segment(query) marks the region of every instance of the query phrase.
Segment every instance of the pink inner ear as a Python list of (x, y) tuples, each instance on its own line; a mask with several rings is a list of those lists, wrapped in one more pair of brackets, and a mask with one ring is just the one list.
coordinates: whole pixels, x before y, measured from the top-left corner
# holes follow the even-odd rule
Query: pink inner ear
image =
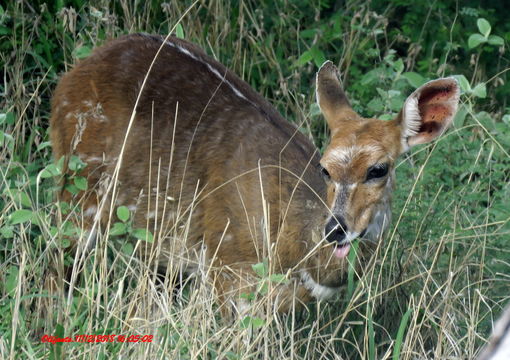
[(432, 133), (436, 131), (440, 131), (443, 126), (444, 121), (448, 119), (452, 115), (450, 107), (440, 104), (433, 104), (427, 104), (419, 105), (419, 111), (422, 118), (422, 123), (419, 131), (420, 133), (425, 132)]
[(422, 123), (420, 127), (419, 133), (427, 133), (432, 134), (439, 131), (448, 124), (452, 117), (454, 108), (450, 102), (455, 95), (454, 85), (448, 84), (435, 84), (435, 86), (424, 89), (420, 95), (418, 103), (419, 112), (422, 119)]

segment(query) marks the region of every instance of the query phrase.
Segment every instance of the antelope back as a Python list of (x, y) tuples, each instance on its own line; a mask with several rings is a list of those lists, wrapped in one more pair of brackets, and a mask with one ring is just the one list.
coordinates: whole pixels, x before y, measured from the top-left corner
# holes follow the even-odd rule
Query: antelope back
[(251, 265), (267, 257), (274, 271), (286, 273), (290, 270), (294, 293), (303, 299), (331, 296), (343, 281), (351, 240), (363, 236), (373, 242), (378, 239), (388, 223), (393, 171), (396, 158), (410, 146), (432, 140), (447, 127), (455, 111), (458, 98), (458, 87), (453, 79), (442, 79), (425, 85), (410, 96), (398, 117), (393, 122), (362, 118), (352, 110), (342, 89), (334, 65), (327, 61), (317, 75), (318, 102), (331, 130), (331, 141), (322, 158), (309, 139), (283, 118), (259, 95), (244, 82), (194, 45), (179, 39), (138, 34), (121, 37), (98, 49), (62, 78), (54, 94), (51, 123), (51, 138), (56, 159), (75, 155), (88, 165), (79, 174), (88, 178), (88, 189), (74, 196), (63, 187), (60, 199), (80, 201), (86, 228), (92, 233), (99, 227), (105, 228), (116, 206), (125, 205), (131, 210), (134, 227), (148, 227), (155, 235), (160, 267), (178, 263), (188, 272), (193, 271), (201, 259), (218, 271), (216, 284), (221, 294), (239, 287), (251, 274)]

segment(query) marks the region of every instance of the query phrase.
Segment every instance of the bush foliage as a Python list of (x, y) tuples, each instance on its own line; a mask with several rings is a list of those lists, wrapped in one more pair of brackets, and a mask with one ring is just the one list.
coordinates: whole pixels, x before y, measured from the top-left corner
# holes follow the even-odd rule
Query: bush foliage
[[(0, 64), (3, 71), (0, 87), (0, 340), (0, 355), (13, 358), (82, 357), (104, 358), (150, 354), (155, 358), (321, 358), (378, 359), (473, 358), (490, 334), (493, 320), (509, 300), (510, 276), (510, 110), (507, 106), (510, 90), (508, 79), (510, 29), (504, 1), (436, 1), (286, 0), (112, 1), (58, 0), (53, 2), (35, 1), (12, 1), (0, 5)], [(60, 174), (61, 164), (53, 162), (48, 134), (51, 94), (60, 76), (99, 45), (121, 34), (140, 32), (166, 34), (170, 31), (197, 44), (252, 85), (323, 149), (329, 136), (314, 100), (314, 74), (326, 58), (334, 61), (342, 72), (343, 82), (355, 109), (363, 116), (390, 119), (397, 114), (409, 92), (426, 81), (443, 76), (455, 76), (462, 87), (461, 105), (452, 129), (435, 144), (420, 147), (401, 159), (397, 171), (393, 225), (372, 272), (357, 281), (351, 294), (332, 304), (314, 304), (307, 312), (286, 317), (246, 318), (232, 325), (222, 323), (211, 304), (206, 310), (213, 315), (201, 324), (195, 320), (204, 316), (196, 302), (203, 289), (193, 283), (168, 290), (165, 321), (154, 321), (152, 308), (161, 302), (141, 297), (137, 289), (138, 277), (117, 259), (132, 252), (120, 235), (133, 234), (126, 209), (117, 209), (121, 221), (114, 226), (106, 259), (91, 258), (86, 267), (83, 285), (62, 313), (57, 312), (45, 320), (38, 317), (36, 309), (47, 294), (43, 291), (44, 275), (50, 259), (48, 249), (68, 247), (68, 237), (81, 231), (66, 223), (72, 204), (54, 204), (54, 175)], [(127, 346), (79, 344), (50, 345), (41, 343), (37, 327), (50, 335), (99, 334), (144, 332), (154, 334), (159, 343)], [(93, 261), (103, 261), (112, 278), (127, 282), (123, 291), (98, 278)], [(145, 307), (148, 321), (139, 327), (127, 321), (134, 307)], [(261, 283), (284, 278), (263, 272)], [(76, 177), (73, 185), (78, 189), (86, 187), (86, 180)], [(116, 299), (116, 290), (123, 293), (122, 300)]]

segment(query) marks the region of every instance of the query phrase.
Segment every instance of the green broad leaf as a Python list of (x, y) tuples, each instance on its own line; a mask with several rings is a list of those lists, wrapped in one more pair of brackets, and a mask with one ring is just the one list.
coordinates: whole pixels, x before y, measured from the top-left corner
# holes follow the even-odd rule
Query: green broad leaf
[(390, 120), (394, 119), (394, 118), (396, 114), (395, 115), (387, 114), (383, 114), (378, 117), (381, 120), (387, 121)]
[(4, 226), (0, 228), (0, 237), (4, 238), (5, 239), (12, 239), (14, 236), (14, 231), (12, 226), (5, 226), (4, 224)]
[(14, 116), (13, 112), (9, 112), (7, 113), (0, 113), (0, 125), (4, 124), (9, 125), (13, 125), (14, 123)]
[(258, 287), (257, 289), (257, 293), (263, 296), (267, 294), (269, 290), (269, 282), (265, 280), (260, 282)]
[(75, 195), (79, 193), (79, 189), (74, 185), (70, 183), (67, 183), (64, 188), (65, 188), (65, 190), (69, 192), (73, 195)]
[(45, 141), (41, 143), (37, 146), (37, 151), (39, 151), (45, 148), (51, 147), (51, 142), (49, 141)]
[(133, 254), (134, 250), (134, 247), (132, 243), (128, 242), (127, 242), (123, 244), (121, 248), (122, 253), (129, 256)]
[(12, 225), (14, 225), (26, 222), (31, 220), (33, 216), (34, 213), (30, 210), (25, 209), (21, 209), (13, 212), (10, 216), (10, 221)]
[(70, 157), (68, 165), (69, 169), (73, 171), (79, 171), (83, 169), (88, 165), (78, 157), (79, 156), (74, 155)]
[(10, 266), (7, 272), (7, 276), (5, 280), (5, 289), (7, 293), (10, 297), (14, 296), (14, 292), (18, 284), (19, 270), (17, 266)]
[(254, 293), (241, 293), (240, 296), (240, 298), (245, 299), (251, 302), (251, 301), (255, 300), (256, 296)]
[(311, 39), (316, 35), (317, 31), (317, 29), (306, 29), (308, 30), (303, 30), (299, 33), (301, 38), (310, 39)]
[(59, 246), (64, 249), (69, 248), (71, 244), (70, 239), (67, 237), (62, 237), (59, 242)]
[(44, 178), (48, 178), (60, 175), (61, 173), (61, 171), (56, 164), (52, 163), (45, 167), (40, 173), (40, 177), (44, 179)]
[(125, 235), (127, 232), (127, 227), (124, 223), (118, 222), (117, 222), (113, 224), (113, 225), (110, 229), (109, 234), (112, 236), (116, 236)]
[(479, 18), (477, 21), (477, 25), (479, 30), (482, 35), (486, 38), (488, 37), (491, 31), (491, 26), (489, 22), (485, 19), (483, 18)]
[(255, 330), (256, 329), (259, 328), (265, 325), (265, 321), (262, 319), (258, 317), (253, 317), (251, 323), (251, 324)]
[(399, 58), (393, 65), (396, 72), (401, 74), (404, 69), (404, 64), (401, 58)]
[(80, 176), (76, 176), (74, 179), (74, 183), (77, 189), (78, 188), (79, 190), (83, 190), (83, 191), (87, 189), (87, 179), (84, 177)]
[(481, 35), (479, 34), (472, 34), (468, 39), (468, 45), (470, 49), (472, 49), (478, 46), (482, 43), (488, 42), (487, 41), (487, 39)]
[(252, 265), (252, 267), (253, 271), (261, 278), (267, 276), (268, 272), (268, 271), (266, 263), (262, 262), (255, 264)]
[(406, 72), (401, 75), (408, 81), (409, 84), (415, 88), (417, 88), (424, 84), (426, 80), (423, 76), (415, 72)]
[(309, 110), (310, 116), (317, 116), (321, 114), (321, 112), (320, 108), (316, 102), (314, 102), (310, 104), (310, 106)]
[(119, 208), (118, 206), (116, 213), (117, 213), (117, 217), (124, 223), (128, 221), (130, 216), (130, 212), (128, 208), (125, 206), (120, 206)]
[(7, 35), (13, 34), (12, 33), (12, 29), (8, 27), (2, 26), (0, 26), (0, 36)]
[(132, 235), (136, 238), (140, 240), (146, 241), (150, 243), (152, 243), (154, 242), (154, 238), (152, 233), (149, 231), (143, 228), (133, 229)]
[(288, 280), (284, 274), (271, 274), (269, 278), (270, 281), (277, 284), (284, 284), (288, 283)]
[(248, 329), (250, 327), (252, 318), (249, 316), (245, 316), (240, 322), (240, 327), (243, 329)]
[(373, 112), (373, 113), (377, 113), (381, 112), (384, 108), (384, 105), (382, 100), (378, 97), (374, 97), (367, 105), (367, 108)]
[(263, 319), (256, 317), (246, 316), (241, 320), (240, 325), (242, 329), (247, 329), (251, 327), (255, 329), (259, 328), (265, 325), (265, 321)]
[(32, 206), (32, 202), (30, 198), (26, 192), (24, 191), (19, 191), (18, 194), (20, 203), (23, 207), (27, 207), (28, 208)]
[(453, 75), (453, 76), (458, 82), (461, 89), (463, 93), (469, 92), (471, 91), (471, 87), (469, 83), (469, 82), (464, 75)]
[(179, 22), (176, 26), (176, 36), (179, 38), (184, 39), (184, 31), (183, 27)]
[(403, 107), (404, 103), (404, 99), (401, 97), (392, 97), (389, 102), (390, 108), (392, 111), (397, 112)]
[(487, 94), (486, 91), (486, 84), (484, 83), (479, 83), (474, 87), (472, 91), (473, 95), (474, 95), (479, 98), (485, 98)]
[(499, 46), (503, 46), (504, 44), (504, 40), (502, 37), (495, 35), (490, 35), (488, 38), (488, 43), (492, 45)]
[(315, 46), (310, 49), (314, 62), (317, 67), (321, 67), (324, 63), (326, 61), (325, 54), (320, 50), (316, 47)]
[(76, 59), (83, 59), (91, 55), (92, 49), (90, 46), (84, 45), (79, 47), (74, 50), (73, 54)]
[(468, 110), (466, 106), (462, 104), (461, 104), (458, 109), (454, 117), (453, 122), (454, 126), (457, 128), (459, 128), (463, 126), (465, 121), (465, 119), (468, 113)]
[(313, 60), (313, 54), (311, 50), (312, 49), (305, 51), (296, 61), (294, 64), (294, 67), (300, 67)]

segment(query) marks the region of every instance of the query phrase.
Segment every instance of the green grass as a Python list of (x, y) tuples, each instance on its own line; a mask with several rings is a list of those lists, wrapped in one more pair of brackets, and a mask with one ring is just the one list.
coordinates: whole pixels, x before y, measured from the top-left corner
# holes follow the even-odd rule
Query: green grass
[[(478, 9), (475, 1), (465, 1), (459, 9), (444, 2), (398, 1), (398, 7), (383, 1), (347, 1), (336, 4), (332, 1), (244, 1), (234, 5), (226, 0), (157, 2), (95, 1), (10, 2), (0, 9), (0, 60), (2, 72), (0, 111), (0, 358), (91, 358), (246, 359), (250, 358), (287, 359), (419, 359), (474, 358), (490, 335), (493, 321), (510, 298), (510, 251), (507, 246), (510, 235), (510, 113), (506, 103), (510, 90), (508, 78), (508, 52), (505, 46), (484, 42), (470, 49), (468, 37), (487, 30), (476, 25), (479, 18), (486, 18), (492, 26), (490, 34), (509, 42), (510, 29), (500, 9)], [(263, 312), (272, 283), (282, 280), (261, 265), (259, 282), (266, 285), (252, 298), (248, 316), (226, 323), (222, 321), (204, 276), (177, 285), (171, 277), (158, 278), (153, 270), (131, 256), (133, 249), (119, 234), (101, 237), (97, 248), (83, 261), (83, 273), (68, 304), (64, 293), (56, 296), (54, 311), (40, 314), (43, 300), (49, 298), (43, 289), (47, 267), (55, 258), (64, 263), (72, 260), (59, 251), (69, 245), (69, 236), (80, 236), (80, 230), (71, 226), (70, 217), (81, 215), (67, 205), (54, 203), (54, 174), (59, 172), (52, 159), (48, 135), (50, 98), (59, 76), (109, 38), (137, 31), (166, 34), (189, 9), (176, 29), (178, 34), (197, 44), (241, 76), (324, 149), (328, 137), (326, 127), (314, 104), (313, 75), (324, 58), (339, 64), (353, 105), (362, 115), (389, 118), (399, 110), (405, 97), (423, 81), (444, 75), (458, 75), (463, 92), (460, 111), (451, 130), (437, 142), (400, 158), (393, 207), (393, 224), (372, 265), (360, 279), (351, 271), (345, 293), (335, 302), (311, 304), (308, 311), (280, 316)], [(44, 344), (40, 335), (72, 336), (80, 334), (154, 335), (153, 344)], [(129, 229), (129, 219), (121, 208), (121, 217)]]

